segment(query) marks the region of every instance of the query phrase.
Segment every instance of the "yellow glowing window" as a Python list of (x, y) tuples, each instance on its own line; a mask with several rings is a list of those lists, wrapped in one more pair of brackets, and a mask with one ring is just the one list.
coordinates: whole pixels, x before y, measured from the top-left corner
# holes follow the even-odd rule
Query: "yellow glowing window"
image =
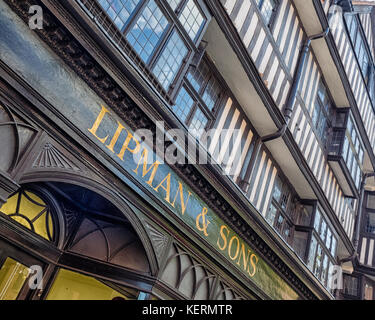
[(56, 278), (48, 294), (47, 300), (135, 300), (138, 293), (136, 290), (128, 288), (128, 294), (122, 294), (110, 287), (100, 282), (94, 278), (84, 275), (67, 270), (61, 269), (58, 273)]
[(29, 274), (29, 269), (25, 266), (10, 258), (7, 258), (0, 270), (0, 300), (16, 300)]
[(49, 206), (39, 197), (35, 193), (28, 191), (22, 190), (9, 198), (7, 202), (0, 208), (0, 212), (6, 215), (25, 227), (46, 239), (53, 242), (54, 236), (54, 230), (52, 218)]

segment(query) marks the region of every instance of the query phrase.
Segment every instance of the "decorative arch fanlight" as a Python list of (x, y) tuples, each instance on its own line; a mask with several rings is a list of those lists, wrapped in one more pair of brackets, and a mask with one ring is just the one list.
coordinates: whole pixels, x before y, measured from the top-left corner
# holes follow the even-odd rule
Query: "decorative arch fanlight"
[(0, 215), (4, 215), (15, 222), (44, 239), (49, 241), (61, 251), (67, 253), (73, 253), (85, 257), (93, 259), (146, 274), (152, 273), (148, 256), (140, 238), (130, 222), (121, 210), (105, 197), (94, 191), (78, 185), (60, 182), (42, 182), (23, 185), (19, 190), (8, 198), (7, 202), (0, 207)]
[(55, 211), (57, 210), (51, 204), (46, 193), (40, 189), (23, 187), (7, 199), (7, 202), (0, 207), (0, 213), (4, 214), (24, 227), (30, 230), (34, 233), (51, 242), (56, 243), (58, 242), (58, 231), (57, 233), (58, 226)]

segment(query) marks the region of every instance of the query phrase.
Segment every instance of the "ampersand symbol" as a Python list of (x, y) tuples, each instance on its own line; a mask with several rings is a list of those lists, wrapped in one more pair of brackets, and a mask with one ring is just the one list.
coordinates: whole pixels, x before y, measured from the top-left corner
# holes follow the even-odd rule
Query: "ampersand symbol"
[(206, 220), (206, 216), (208, 209), (205, 207), (204, 207), (201, 213), (197, 216), (196, 221), (196, 226), (199, 231), (203, 232), (205, 236), (208, 236), (207, 229), (207, 228), (210, 223), (210, 221)]

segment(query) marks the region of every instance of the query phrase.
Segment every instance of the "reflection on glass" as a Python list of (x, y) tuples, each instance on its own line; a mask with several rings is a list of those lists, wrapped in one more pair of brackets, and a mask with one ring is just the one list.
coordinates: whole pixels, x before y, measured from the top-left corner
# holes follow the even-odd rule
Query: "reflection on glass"
[(167, 90), (177, 74), (188, 51), (187, 47), (181, 39), (177, 31), (174, 30), (156, 64), (153, 69), (153, 73), (155, 74), (163, 88)]
[(134, 300), (137, 296), (137, 291), (130, 289), (127, 295), (122, 294), (110, 287), (91, 277), (70, 271), (61, 269), (56, 278), (48, 295), (47, 300)]
[(271, 203), (270, 210), (268, 212), (267, 216), (267, 220), (272, 226), (274, 223), (274, 222), (276, 215), (277, 211), (276, 207), (272, 204)]
[(202, 132), (202, 130), (206, 127), (208, 120), (207, 118), (200, 109), (197, 109), (196, 111), (189, 127), (189, 131), (190, 131), (192, 135), (198, 138), (201, 136)]
[(178, 117), (182, 122), (185, 122), (194, 104), (194, 101), (190, 95), (186, 90), (184, 87), (182, 87), (177, 97), (175, 107), (174, 105), (173, 110)]
[(0, 300), (16, 300), (29, 274), (29, 269), (25, 266), (10, 258), (7, 258), (0, 270)]
[(138, 4), (139, 4), (140, 0), (99, 0), (99, 3), (119, 29), (122, 30), (126, 24), (130, 16), (134, 11)]
[(194, 0), (189, 0), (183, 10), (179, 18), (179, 19), (181, 23), (192, 40), (195, 41), (204, 23), (204, 18), (195, 4)]
[(168, 20), (167, 20), (160, 9), (156, 4), (154, 0), (151, 0), (146, 6), (143, 10), (141, 14), (135, 24), (131, 30), (127, 35), (127, 39), (137, 53), (143, 61), (147, 63), (158, 43), (169, 24)]

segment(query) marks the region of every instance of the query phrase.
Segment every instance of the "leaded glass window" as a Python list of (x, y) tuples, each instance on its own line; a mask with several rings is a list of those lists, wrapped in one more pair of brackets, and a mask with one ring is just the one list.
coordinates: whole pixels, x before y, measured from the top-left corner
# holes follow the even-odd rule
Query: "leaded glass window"
[(169, 24), (167, 19), (159, 8), (154, 0), (151, 0), (144, 9), (135, 24), (127, 35), (127, 39), (141, 58), (146, 64), (156, 48), (159, 42), (167, 28)]
[(329, 280), (329, 276), (330, 266), (335, 265), (335, 258), (337, 247), (337, 241), (334, 235), (333, 230), (328, 224), (325, 218), (321, 212), (318, 207), (315, 212), (315, 219), (313, 225), (311, 240), (309, 247), (309, 252), (307, 260), (307, 266), (322, 283), (327, 289), (330, 284), (328, 280)]
[(189, 127), (189, 129), (195, 137), (196, 136), (200, 136), (200, 131), (204, 129), (206, 127), (208, 120), (207, 118), (200, 109), (196, 109), (198, 110), (196, 111)]
[(256, 0), (258, 7), (261, 13), (266, 24), (269, 25), (271, 22), (272, 24), (272, 19), (276, 10), (278, 3), (278, 1), (276, 0)]
[(139, 0), (99, 0), (99, 2), (102, 7), (107, 13), (114, 22), (118, 28), (118, 29), (123, 30), (133, 12), (134, 12), (137, 6), (141, 1)]
[(194, 101), (190, 94), (188, 93), (184, 87), (182, 87), (176, 100), (176, 104), (173, 109), (173, 110), (178, 117), (184, 122), (186, 121), (192, 109), (195, 102)]
[(155, 66), (153, 70), (154, 73), (157, 77), (164, 88), (167, 89), (173, 81), (176, 75), (179, 70), (180, 66), (188, 51), (186, 46), (176, 30), (174, 30)]
[(187, 4), (186, 5), (182, 11), (180, 16), (179, 19), (181, 23), (192, 40), (195, 41), (199, 32), (204, 24), (205, 20), (194, 1), (195, 0), (188, 0)]
[(5, 204), (0, 209), (0, 213), (4, 214), (21, 225), (42, 237), (50, 241), (55, 241), (55, 228), (52, 215), (51, 208), (41, 196), (29, 190), (21, 189), (21, 190), (9, 198)]
[(176, 10), (179, 5), (181, 2), (181, 0), (169, 0), (167, 1), (170, 6), (173, 10)]
[(292, 198), (292, 193), (289, 187), (287, 182), (282, 180), (281, 176), (277, 176), (275, 182), (272, 197), (272, 201), (269, 209), (266, 215), (266, 218), (268, 221), (288, 243), (291, 239), (293, 231), (293, 212), (295, 209), (295, 207), (291, 200)]
[[(184, 84), (177, 96), (176, 100), (176, 104), (173, 108), (181, 121), (183, 121), (192, 135), (198, 138), (201, 136), (202, 130), (206, 128), (217, 110), (225, 91), (224, 87), (220, 83), (217, 73), (212, 71), (215, 69), (213, 65), (206, 56), (197, 67), (191, 66), (184, 80)], [(191, 103), (191, 98), (194, 102), (194, 107)], [(190, 89), (188, 94), (186, 88)], [(187, 99), (187, 94), (190, 99)]]
[(113, 23), (123, 34), (126, 40), (126, 47), (134, 61), (141, 66), (141, 71), (147, 67), (147, 75), (155, 81), (154, 77), (158, 80), (161, 86), (156, 86), (163, 94), (167, 94), (170, 102), (180, 86), (182, 76), (181, 72), (198, 49), (200, 37), (209, 17), (209, 13), (203, 2), (199, 0), (170, 0), (166, 1), (144, 0), (99, 0), (99, 4)]

